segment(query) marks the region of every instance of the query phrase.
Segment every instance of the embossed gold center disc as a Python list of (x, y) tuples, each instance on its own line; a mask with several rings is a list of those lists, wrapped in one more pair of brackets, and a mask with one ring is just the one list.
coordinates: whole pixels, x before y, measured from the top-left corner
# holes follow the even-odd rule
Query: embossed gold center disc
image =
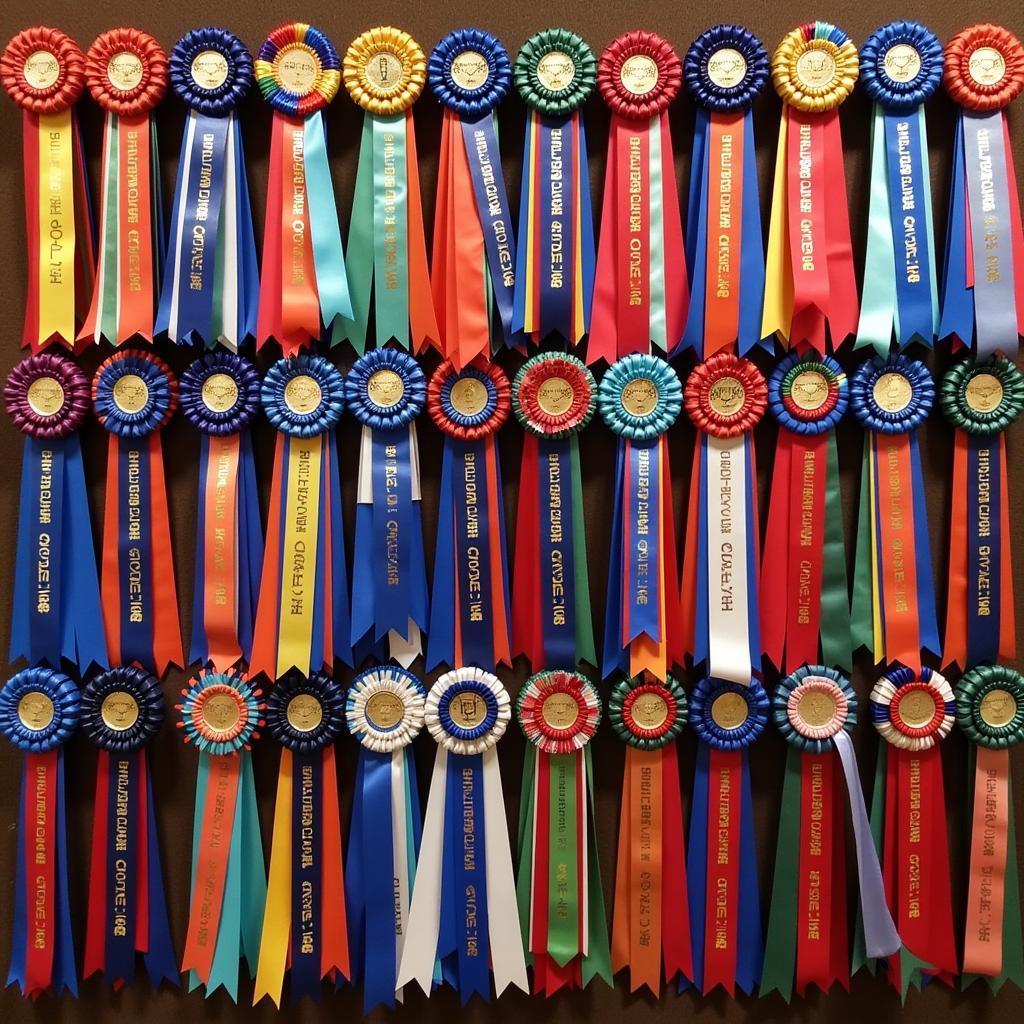
[(293, 412), (299, 414), (307, 414), (316, 410), (322, 401), (322, 391), (320, 385), (311, 375), (301, 374), (290, 379), (286, 384), (284, 390), (284, 400), (287, 407)]
[(452, 79), (460, 88), (471, 91), (481, 88), (485, 83), (489, 75), (489, 67), (485, 57), (479, 52), (472, 50), (467, 50), (456, 55), (452, 62), (450, 71)]
[(53, 701), (45, 694), (37, 691), (33, 691), (23, 695), (19, 701), (17, 711), (19, 720), (24, 727), (33, 731), (40, 731), (48, 727), (54, 719), (55, 711)]
[(39, 50), (29, 55), (25, 62), (23, 69), (24, 78), (33, 89), (44, 90), (55, 84), (59, 77), (60, 69), (59, 63), (55, 55), (45, 50)]
[(129, 414), (137, 413), (144, 408), (149, 398), (149, 389), (143, 378), (136, 374), (126, 374), (117, 379), (113, 386), (112, 393), (114, 402), (118, 409)]
[(202, 710), (202, 719), (207, 728), (213, 732), (218, 733), (228, 732), (236, 726), (239, 721), (241, 713), (237, 700), (226, 694), (214, 694), (203, 703)]
[(873, 398), (878, 407), (888, 412), (895, 413), (900, 412), (908, 406), (913, 396), (913, 389), (909, 381), (903, 374), (896, 372), (886, 372), (879, 377), (873, 388)]
[(119, 91), (131, 91), (138, 87), (143, 77), (143, 65), (141, 59), (135, 54), (126, 51), (114, 55), (109, 61), (107, 67), (107, 78), (111, 85)]
[(404, 706), (399, 696), (387, 691), (379, 691), (370, 695), (365, 704), (365, 714), (371, 725), (380, 730), (391, 729), (400, 722), (404, 714)]
[(561, 51), (553, 50), (540, 57), (536, 71), (538, 80), (543, 87), (553, 92), (559, 92), (567, 88), (572, 82), (575, 76), (575, 65), (569, 55)]
[(662, 695), (652, 692), (640, 694), (634, 701), (632, 705), (632, 716), (635, 722), (643, 728), (649, 730), (659, 729), (667, 721), (669, 713), (668, 701)]
[(574, 399), (574, 392), (570, 383), (562, 377), (554, 376), (544, 380), (538, 388), (537, 397), (538, 404), (544, 413), (551, 416), (559, 416), (566, 412), (571, 406)]
[(317, 728), (323, 717), (323, 709), (319, 700), (311, 694), (297, 694), (288, 703), (286, 710), (286, 717), (289, 724), (296, 730), (300, 732), (309, 732)]
[(462, 691), (453, 695), (449, 704), (449, 714), (453, 722), (460, 727), (467, 730), (476, 728), (485, 720), (487, 712), (487, 703), (481, 695), (472, 691)]
[(391, 51), (386, 49), (381, 49), (368, 56), (364, 71), (366, 79), (381, 96), (391, 96), (402, 87), (403, 71), (403, 65), (401, 59)]
[(541, 711), (543, 719), (549, 728), (560, 730), (568, 729), (574, 725), (578, 718), (580, 712), (578, 703), (571, 694), (563, 693), (554, 693), (546, 697), (542, 705)]
[(487, 390), (484, 383), (472, 377), (464, 377), (455, 381), (451, 387), (449, 397), (451, 405), (456, 411), (465, 416), (476, 416), (487, 406)]
[(725, 47), (712, 54), (708, 61), (707, 68), (708, 76), (715, 85), (721, 88), (730, 88), (740, 84), (747, 73), (747, 62), (741, 53), (733, 48)]
[(968, 65), (969, 73), (976, 83), (986, 86), (992, 86), (998, 84), (1005, 75), (1005, 61), (1001, 53), (993, 47), (983, 46), (973, 51), (970, 56)]
[(731, 416), (741, 409), (745, 400), (745, 389), (737, 378), (730, 376), (724, 376), (715, 381), (710, 388), (708, 397), (711, 408), (717, 414), (723, 416)]
[(390, 408), (400, 401), (404, 394), (404, 386), (401, 376), (395, 371), (388, 369), (382, 369), (374, 372), (370, 377), (367, 383), (367, 390), (368, 396), (373, 403), (380, 408)]
[(831, 85), (835, 77), (836, 65), (834, 57), (826, 50), (815, 48), (803, 50), (796, 62), (796, 76), (803, 87), (810, 89), (822, 89)]
[(898, 43), (887, 50), (883, 59), (883, 63), (886, 74), (891, 80), (900, 83), (907, 83), (913, 80), (921, 70), (921, 61), (920, 54), (913, 46), (903, 43)]
[(314, 52), (303, 44), (296, 43), (281, 50), (278, 55), (276, 63), (277, 77), (282, 87), (292, 94), (301, 97), (306, 95), (313, 90), (321, 70), (320, 60)]
[(658, 82), (659, 75), (658, 66), (654, 59), (646, 55), (636, 54), (626, 59), (620, 70), (620, 79), (625, 89), (633, 95), (645, 95), (655, 88)]
[(799, 372), (792, 381), (790, 389), (790, 396), (794, 404), (800, 409), (806, 411), (815, 411), (822, 407), (828, 399), (829, 391), (829, 383), (825, 375), (819, 371), (811, 369)]
[(920, 690), (913, 690), (900, 699), (898, 711), (900, 717), (905, 724), (913, 728), (922, 728), (927, 725), (933, 720), (936, 710), (936, 701), (933, 695), (926, 691)]
[(745, 722), (748, 716), (748, 708), (747, 703), (741, 695), (735, 692), (727, 691), (716, 697), (711, 706), (711, 716), (714, 722), (721, 728), (725, 730), (732, 730), (737, 728)]
[(32, 381), (27, 390), (27, 400), (33, 412), (41, 416), (50, 416), (55, 414), (63, 407), (65, 400), (65, 392), (59, 381), (52, 377), (41, 377)]
[(107, 695), (104, 699), (101, 706), (101, 719), (107, 727), (115, 731), (124, 731), (132, 727), (138, 719), (139, 715), (138, 703), (132, 695), (124, 691), (115, 691)]
[(654, 381), (647, 378), (638, 378), (627, 383), (622, 392), (620, 402), (625, 411), (631, 415), (640, 417), (648, 415), (654, 410), (657, 405), (659, 397), (658, 389)]
[(196, 85), (207, 90), (217, 90), (227, 81), (229, 70), (228, 62), (224, 55), (215, 50), (205, 50), (198, 53), (191, 63), (191, 76)]
[(1013, 695), (1008, 691), (1001, 689), (992, 689), (983, 696), (980, 705), (980, 716), (987, 725), (994, 728), (1002, 727), (1010, 723), (1017, 714), (1017, 703)]
[(801, 696), (797, 704), (797, 715), (801, 721), (812, 727), (821, 727), (835, 720), (837, 709), (837, 704), (834, 696), (827, 692), (815, 689), (809, 691)]
[(988, 413), (994, 411), (1002, 401), (1004, 393), (1002, 383), (995, 375), (987, 373), (978, 373), (968, 381), (965, 391), (965, 399), (968, 406), (974, 411)]
[(238, 399), (238, 389), (237, 382), (227, 373), (214, 373), (205, 379), (202, 385), (201, 396), (204, 403), (211, 411), (219, 413), (226, 412), (234, 407)]

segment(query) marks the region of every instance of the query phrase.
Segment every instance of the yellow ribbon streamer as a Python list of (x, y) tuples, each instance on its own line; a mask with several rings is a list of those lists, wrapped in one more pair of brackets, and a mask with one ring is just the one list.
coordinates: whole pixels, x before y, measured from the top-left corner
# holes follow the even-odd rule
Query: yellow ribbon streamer
[(792, 270), (789, 260), (786, 174), (786, 159), (788, 120), (784, 110), (781, 122), (775, 165), (766, 265), (766, 277), (761, 335), (765, 338), (776, 336), (783, 344), (787, 344), (791, 326), (793, 295)]
[(38, 335), (41, 343), (56, 335), (70, 343), (75, 339), (75, 260), (76, 242), (74, 208), (73, 141), (71, 108), (55, 114), (39, 114), (38, 119), (38, 236), (39, 240), (38, 297)]

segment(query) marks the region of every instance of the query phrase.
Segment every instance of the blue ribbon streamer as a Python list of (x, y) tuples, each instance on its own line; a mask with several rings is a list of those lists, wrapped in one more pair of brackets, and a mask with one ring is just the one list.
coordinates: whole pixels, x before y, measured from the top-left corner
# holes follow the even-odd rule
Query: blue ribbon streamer
[(366, 751), (361, 758), (363, 771), (362, 794), (363, 825), (361, 839), (364, 873), (366, 906), (365, 917), (366, 962), (364, 1006), (367, 1010), (381, 1003), (392, 1007), (395, 1001), (396, 955), (393, 830), (391, 792), (391, 755)]
[(741, 753), (742, 764), (741, 823), (739, 877), (739, 913), (737, 937), (736, 983), (743, 992), (750, 995), (760, 981), (764, 952), (757, 869), (749, 760), (745, 750)]
[(290, 996), (294, 1004), (306, 995), (318, 1002), (321, 987), (322, 915), (324, 908), (322, 886), (323, 829), (322, 812), (323, 753), (319, 751), (313, 754), (293, 753), (292, 804), (292, 866), (291, 975)]
[(974, 294), (967, 284), (966, 255), (968, 231), (966, 208), (966, 169), (964, 149), (964, 132), (963, 111), (957, 115), (953, 152), (953, 164), (946, 237), (942, 291), (942, 311), (939, 334), (944, 338), (954, 334), (965, 346), (970, 346), (974, 331)]
[[(995, 663), (998, 657), (1001, 620), (1001, 456), (999, 436), (968, 434), (968, 464), (967, 525), (968, 529), (967, 606), (967, 665), (973, 665), (985, 662)], [(981, 500), (981, 485), (984, 480), (988, 490), (986, 501)]]
[(412, 486), (409, 435), (408, 427), (394, 431), (372, 433), (373, 536), (373, 602), (376, 623), (375, 638), (379, 640), (392, 628), (404, 637), (407, 633), (410, 614), (412, 522)]
[(626, 597), (629, 604), (627, 641), (631, 642), (643, 633), (656, 642), (661, 640), (660, 610), (662, 599), (659, 576), (661, 549), (659, 522), (661, 495), (660, 442), (656, 439), (650, 446), (628, 441), (627, 448), (630, 488), (627, 498), (631, 514), (626, 526)]
[(146, 778), (146, 817), (148, 862), (146, 866), (147, 876), (148, 914), (149, 927), (147, 948), (144, 952), (144, 961), (151, 985), (154, 990), (165, 980), (176, 986), (180, 983), (180, 975), (170, 930), (165, 893), (152, 787), (152, 773), (147, 769)]
[[(126, 664), (136, 661), (145, 668), (155, 671), (153, 649), (153, 589), (162, 583), (153, 578), (151, 507), (150, 453), (148, 439), (120, 438), (118, 444), (118, 552), (120, 639), (120, 662)], [(133, 483), (131, 468), (133, 462), (137, 463), (137, 474)], [(132, 509), (138, 518), (132, 523)], [(132, 499), (133, 490), (137, 491), (137, 500)], [(138, 581), (132, 580), (137, 570)]]
[[(104, 975), (111, 984), (133, 981), (135, 970), (136, 930), (139, 911), (138, 898), (139, 884), (138, 841), (140, 825), (138, 810), (139, 793), (138, 752), (132, 752), (122, 756), (112, 755), (109, 760), (106, 815), (105, 888), (106, 901), (104, 951)], [(123, 772), (123, 793), (120, 792)]]
[(611, 543), (607, 569), (608, 573), (602, 658), (602, 678), (607, 678), (616, 671), (626, 671), (629, 663), (628, 654), (621, 641), (623, 600), (622, 586), (623, 534), (622, 514), (626, 449), (626, 440), (620, 437), (617, 447), (615, 477), (612, 507)]
[(229, 115), (231, 124), (229, 147), (235, 170), (236, 191), (234, 196), (236, 233), (239, 249), (237, 263), (238, 267), (236, 320), (239, 339), (255, 337), (258, 313), (259, 291), (259, 272), (251, 204), (245, 168), (245, 160), (240, 123), (235, 112)]
[[(572, 492), (573, 470), (570, 438), (554, 440), (543, 438), (538, 441), (539, 548), (540, 561), (539, 565), (541, 616), (544, 663), (547, 668), (573, 669), (577, 661), (576, 642), (576, 619), (574, 525)], [(556, 500), (560, 514), (557, 529), (553, 528), (551, 512)], [(553, 477), (558, 481), (558, 491), (554, 493)]]
[[(539, 252), (537, 271), (539, 276), (540, 336), (544, 337), (555, 330), (566, 340), (572, 335), (571, 321), (574, 290), (574, 274), (575, 260), (572, 252), (576, 226), (575, 191), (573, 176), (567, 172), (572, 168), (577, 157), (574, 144), (571, 119), (553, 119), (541, 116), (539, 122), (541, 169), (540, 181)], [(553, 281), (560, 282), (556, 288)]]
[(491, 582), (494, 569), (490, 560), (490, 533), (497, 525), (490, 522), (488, 485), (486, 469), (486, 442), (478, 441), (458, 443), (458, 468), (454, 476), (452, 502), (455, 511), (456, 541), (455, 571), (458, 581), (459, 619), (463, 663), (489, 668), (494, 665), (493, 627), (494, 610), (491, 599)]
[(710, 112), (701, 106), (697, 108), (687, 206), (687, 223), (685, 251), (691, 282), (690, 302), (685, 328), (678, 350), (693, 350), (699, 360), (704, 358), (704, 328), (706, 293), (707, 194), (709, 167)]
[(927, 519), (927, 504), (920, 450), (916, 435), (912, 435), (910, 439), (913, 497), (915, 513), (914, 518), (918, 614), (922, 648), (937, 656), (942, 655), (938, 627), (932, 561)]

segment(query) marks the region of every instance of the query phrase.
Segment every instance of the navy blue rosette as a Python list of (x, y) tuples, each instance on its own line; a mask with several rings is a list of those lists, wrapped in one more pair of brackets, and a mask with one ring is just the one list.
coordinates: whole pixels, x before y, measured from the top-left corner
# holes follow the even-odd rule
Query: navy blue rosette
[(79, 725), (81, 699), (77, 685), (67, 676), (50, 668), (32, 667), (13, 675), (0, 690), (0, 731), (24, 756), (19, 805), (10, 965), (6, 985), (17, 984), (24, 995), (32, 999), (49, 990), (59, 995), (65, 990), (77, 997), (77, 983), (68, 891), (64, 760), (63, 747)]
[(334, 743), (345, 727), (345, 696), (341, 686), (324, 673), (314, 673), (310, 678), (293, 671), (279, 679), (267, 698), (265, 720), (268, 731), (281, 745), (298, 757), (318, 754)]
[(261, 379), (254, 365), (249, 360), (230, 352), (219, 351), (205, 354), (193, 361), (182, 375), (180, 382), (181, 411), (197, 430), (205, 435), (222, 437), (240, 433), (250, 425), (260, 406), (261, 390)]
[[(746, 749), (761, 735), (768, 721), (770, 701), (762, 685), (756, 679), (747, 684), (704, 678), (696, 685), (689, 698), (689, 716), (692, 727), (700, 742), (717, 750), (737, 752)], [(716, 702), (725, 697), (720, 707), (730, 708), (730, 713), (716, 712)]]
[(152, 353), (134, 350), (122, 350), (101, 364), (93, 380), (92, 393), (96, 416), (107, 431), (121, 439), (138, 439), (146, 437), (166, 425), (177, 407), (178, 397), (177, 382), (167, 365)]
[(214, 27), (203, 27), (189, 31), (177, 41), (169, 56), (168, 75), (171, 88), (186, 105), (203, 114), (218, 117), (237, 109), (253, 84), (253, 59), (245, 44), (235, 35), (226, 29)]
[(81, 695), (81, 726), (90, 741), (101, 750), (117, 755), (125, 755), (137, 752), (157, 734), (165, 717), (165, 703), (162, 688), (156, 676), (136, 666), (117, 666), (97, 675), (84, 686)]
[(884, 359), (876, 357), (861, 364), (854, 373), (850, 383), (850, 405), (854, 416), (865, 430), (885, 434), (910, 434), (925, 422), (935, 400), (934, 381), (925, 363), (897, 354)]
[(470, 121), (475, 121), (492, 111), (504, 98), (512, 84), (512, 65), (506, 50), (499, 40), (489, 32), (474, 28), (465, 28), (450, 32), (438, 42), (431, 53), (428, 63), (428, 81), (437, 99), (448, 109)]
[(768, 82), (770, 71), (768, 55), (762, 41), (745, 27), (729, 24), (720, 24), (708, 29), (695, 39), (686, 53), (683, 64), (683, 77), (688, 89), (699, 106), (713, 111), (728, 112), (747, 111)]
[(271, 365), (264, 377), (261, 389), (261, 400), (268, 419), (275, 429), (292, 437), (309, 438), (327, 433), (337, 425), (344, 410), (345, 390), (343, 376), (334, 364), (323, 356), (300, 354), (293, 357), (281, 359)]

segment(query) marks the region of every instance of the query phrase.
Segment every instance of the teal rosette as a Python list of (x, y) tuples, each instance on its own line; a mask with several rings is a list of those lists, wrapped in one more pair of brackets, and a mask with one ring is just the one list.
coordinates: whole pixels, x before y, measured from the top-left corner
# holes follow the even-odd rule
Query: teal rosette
[[(341, 83), (341, 60), (335, 47), (327, 35), (317, 27), (301, 22), (280, 25), (261, 44), (254, 66), (255, 79), (265, 100), (276, 111), (287, 116), (303, 118), (324, 108), (336, 95)], [(305, 81), (306, 75), (294, 76), (288, 70), (289, 60), (301, 60), (303, 72), (309, 67), (313, 71), (308, 86), (301, 92), (293, 91), (289, 83), (299, 80)]]
[(81, 692), (81, 726), (92, 743), (101, 749), (116, 753), (129, 753), (137, 750), (149, 742), (159, 731), (165, 716), (165, 701), (159, 678), (136, 666), (119, 666), (99, 674), (87, 683)]
[(832, 749), (834, 737), (843, 730), (852, 733), (857, 721), (858, 698), (847, 677), (835, 669), (820, 665), (804, 665), (779, 681), (772, 702), (773, 721), (784, 739), (798, 750), (819, 754)]
[(916, 21), (898, 20), (883, 26), (870, 35), (860, 49), (860, 74), (862, 83), (870, 99), (888, 112), (910, 112), (932, 96), (942, 81), (944, 57), (942, 44), (931, 30)]
[(754, 100), (763, 90), (770, 76), (769, 58), (761, 40), (746, 28), (730, 24), (719, 24), (707, 30), (695, 39), (686, 53), (683, 65), (683, 77), (689, 91), (698, 105), (712, 111), (725, 112), (736, 112), (749, 110)]
[(105, 360), (96, 371), (91, 388), (95, 414), (106, 430), (122, 438), (142, 438), (160, 429), (171, 419), (178, 402), (178, 388), (176, 379), (167, 365), (152, 353), (133, 350), (122, 350)]
[(565, 28), (551, 28), (539, 32), (528, 39), (520, 49), (514, 67), (515, 84), (527, 106), (548, 117), (565, 118), (581, 107), (597, 84), (597, 60), (592, 48), (577, 34)]
[[(472, 755), (481, 754), (493, 747), (504, 734), (511, 717), (511, 702), (507, 691), (496, 675), (475, 667), (465, 667), (452, 670), (439, 677), (427, 694), (424, 709), (424, 720), (427, 730), (437, 743), (450, 753), (460, 755)], [(460, 719), (473, 721), (471, 725), (460, 724)]]
[(345, 699), (342, 687), (325, 673), (317, 672), (308, 677), (293, 670), (277, 680), (267, 699), (265, 714), (266, 727), (271, 736), (283, 747), (297, 754), (308, 755), (317, 753), (334, 743), (345, 727)]
[[(597, 386), (591, 372), (579, 358), (568, 354), (552, 352), (538, 354), (527, 360), (516, 374), (512, 386), (512, 407), (515, 417), (525, 430), (539, 437), (556, 440), (574, 436), (591, 421), (596, 410)], [(557, 381), (559, 387), (566, 388), (571, 392), (571, 400), (561, 411), (553, 412), (545, 408), (541, 390)]]
[(345, 716), (349, 731), (364, 748), (376, 753), (388, 754), (408, 746), (423, 728), (426, 691), (421, 681), (409, 671), (394, 665), (381, 665), (362, 672), (350, 684), (346, 695)]
[(925, 422), (934, 402), (935, 390), (933, 378), (924, 363), (899, 354), (894, 354), (885, 359), (874, 357), (859, 366), (850, 381), (850, 403), (853, 414), (864, 429), (886, 434), (910, 433)]
[(474, 28), (462, 28), (449, 33), (440, 40), (431, 53), (428, 64), (428, 81), (437, 99), (447, 108), (469, 120), (477, 120), (497, 106), (507, 93), (512, 83), (512, 67), (507, 51), (497, 38), (489, 32)]
[(664, 359), (648, 354), (632, 353), (611, 364), (600, 382), (597, 401), (599, 413), (609, 429), (621, 436), (638, 443), (652, 442), (667, 431), (680, 415), (683, 403), (683, 388), (675, 371)]
[(253, 686), (245, 676), (232, 672), (200, 672), (181, 692), (183, 701), (175, 706), (179, 714), (178, 728), (183, 730), (185, 743), (194, 745), (199, 752), (215, 756), (228, 756), (250, 750), (265, 725), (263, 714), (266, 708), (261, 689)]
[(970, 741), (978, 745), (994, 749), (1006, 749), (1020, 743), (1024, 736), (1024, 676), (1008, 666), (986, 664), (973, 667), (961, 677), (955, 689), (956, 709), (956, 722)]
[(0, 690), (0, 731), (14, 747), (26, 753), (41, 754), (54, 750), (64, 745), (77, 728), (80, 718), (81, 699), (78, 686), (66, 675), (53, 669), (34, 667), (25, 669), (11, 677)]
[(308, 438), (326, 433), (337, 425), (344, 409), (344, 379), (339, 370), (325, 357), (305, 354), (280, 359), (270, 367), (264, 378), (261, 389), (261, 400), (268, 419), (277, 430), (292, 436)]
[(781, 426), (795, 433), (811, 436), (822, 434), (834, 429), (848, 408), (849, 398), (846, 375), (839, 363), (832, 356), (809, 353), (802, 356), (790, 351), (777, 365), (768, 380), (768, 406)]
[(411, 423), (426, 405), (427, 389), (426, 379), (416, 360), (407, 352), (391, 347), (373, 350), (356, 360), (344, 381), (345, 405), (360, 423), (374, 430), (392, 431)]
[(664, 683), (650, 681), (637, 677), (620, 680), (612, 690), (608, 700), (608, 718), (613, 730), (627, 744), (639, 749), (651, 750), (658, 749), (677, 739), (683, 730), (688, 719), (688, 702), (683, 688), (673, 676), (667, 675)]
[(238, 433), (250, 424), (260, 406), (260, 377), (254, 366), (249, 360), (228, 351), (219, 350), (207, 353), (191, 363), (180, 379), (180, 398), (182, 413), (202, 433), (214, 436), (224, 436)]
[(178, 40), (170, 54), (168, 70), (170, 84), (175, 93), (190, 107), (209, 116), (222, 116), (237, 108), (248, 92), (253, 80), (253, 59), (246, 46), (237, 36), (225, 29), (214, 27), (202, 27), (190, 31)]
[(952, 366), (943, 377), (939, 390), (939, 407), (948, 420), (957, 428), (974, 435), (986, 436), (1002, 432), (1015, 422), (1024, 408), (1024, 374), (1011, 362), (1001, 354), (979, 361), (968, 358)]
[[(746, 685), (731, 681), (703, 678), (690, 694), (690, 721), (699, 740), (711, 747), (726, 751), (742, 750), (751, 745), (762, 733), (767, 723), (770, 707), (769, 699), (761, 683), (754, 678)], [(728, 705), (728, 714), (722, 711)], [(742, 701), (742, 708), (737, 698)]]
[(871, 722), (884, 740), (901, 749), (916, 751), (929, 749), (948, 735), (952, 728), (957, 710), (953, 692), (944, 676), (928, 667), (923, 667), (919, 675), (909, 668), (899, 665), (882, 676), (874, 686), (870, 695)]

